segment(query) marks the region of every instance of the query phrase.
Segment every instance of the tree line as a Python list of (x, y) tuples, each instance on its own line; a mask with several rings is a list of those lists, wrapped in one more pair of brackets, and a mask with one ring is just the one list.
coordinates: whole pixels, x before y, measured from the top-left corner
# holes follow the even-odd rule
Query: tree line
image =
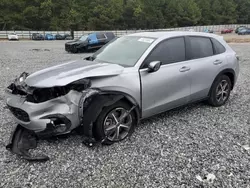
[(233, 24), (250, 24), (250, 0), (0, 0), (0, 30), (105, 30), (128, 29), (152, 29), (176, 27), (202, 25)]

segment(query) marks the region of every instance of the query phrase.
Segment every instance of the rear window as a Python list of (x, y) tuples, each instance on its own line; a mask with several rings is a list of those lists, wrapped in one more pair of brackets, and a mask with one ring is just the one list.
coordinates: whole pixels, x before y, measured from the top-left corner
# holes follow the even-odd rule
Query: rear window
[(216, 55), (219, 54), (224, 53), (226, 50), (224, 46), (218, 41), (217, 40), (212, 38), (211, 40), (212, 40), (214, 48), (214, 51)]
[(191, 45), (192, 53), (192, 58), (195, 59), (202, 58), (206, 57), (213, 56), (213, 47), (210, 38), (202, 37), (190, 37), (189, 36)]

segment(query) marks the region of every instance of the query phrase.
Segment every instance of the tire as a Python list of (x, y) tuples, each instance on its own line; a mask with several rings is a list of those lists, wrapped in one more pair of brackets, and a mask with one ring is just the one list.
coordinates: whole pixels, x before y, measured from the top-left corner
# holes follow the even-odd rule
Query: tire
[(221, 75), (223, 76), (218, 77), (214, 82), (211, 88), (209, 97), (208, 101), (211, 106), (218, 107), (223, 106), (228, 100), (230, 96), (232, 85), (231, 81), (229, 77), (225, 75)]
[[(126, 122), (131, 122), (129, 128), (130, 129), (122, 127), (122, 122), (118, 129), (115, 124), (117, 124), (114, 118), (112, 118), (111, 114), (115, 113), (116, 118), (119, 117), (119, 109), (123, 109), (129, 111), (132, 107), (127, 103), (123, 101), (119, 101), (114, 104), (110, 106), (104, 108), (98, 117), (94, 124), (94, 136), (96, 140), (101, 141), (102, 141), (102, 144), (106, 145), (110, 145), (116, 142), (119, 142), (125, 139), (130, 136), (133, 132), (136, 124), (136, 119), (135, 112), (133, 111), (125, 118), (123, 122), (125, 127)], [(115, 134), (119, 131), (116, 130), (120, 130), (119, 133), (119, 138), (117, 139)], [(108, 129), (109, 127), (110, 134), (109, 136), (107, 135)], [(114, 135), (110, 133), (114, 131)], [(112, 137), (116, 138), (112, 140)], [(117, 128), (112, 128), (112, 127), (116, 127)], [(105, 123), (106, 121), (106, 125), (104, 125)]]

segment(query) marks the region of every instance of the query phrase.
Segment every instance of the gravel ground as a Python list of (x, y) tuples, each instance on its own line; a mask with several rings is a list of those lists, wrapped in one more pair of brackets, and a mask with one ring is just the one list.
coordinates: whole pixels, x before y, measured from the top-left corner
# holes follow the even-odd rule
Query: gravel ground
[(131, 187), (225, 187), (237, 187), (241, 188), (250, 187), (250, 107), (250, 52), (249, 54), (250, 44), (231, 44), (241, 57), (241, 71), (237, 85), (232, 93), (230, 100), (223, 108), (213, 108), (201, 103), (191, 105), (159, 115), (147, 120), (142, 121), (131, 138), (111, 146), (97, 146), (93, 148), (88, 148), (81, 143), (81, 136), (72, 135), (67, 138), (54, 141), (40, 141), (36, 152), (43, 152), (49, 155), (51, 160), (45, 163), (30, 163), (22, 160), (4, 149), (15, 123), (9, 112), (4, 108), (5, 104), (3, 100), (4, 89), (12, 79), (24, 71), (31, 72), (53, 65), (74, 59), (82, 58), (84, 54), (69, 54), (64, 51), (63, 41), (43, 42), (26, 41), (28, 42), (0, 42), (0, 143), (0, 187), (76, 187), (112, 187), (116, 188)]

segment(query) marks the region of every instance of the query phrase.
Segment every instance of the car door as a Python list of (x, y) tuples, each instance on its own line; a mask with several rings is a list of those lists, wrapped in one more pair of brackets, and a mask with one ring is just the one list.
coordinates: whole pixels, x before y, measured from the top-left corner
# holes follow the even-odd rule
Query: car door
[(225, 55), (222, 53), (226, 51), (225, 50), (224, 46), (219, 43), (216, 39), (211, 39), (208, 37), (193, 36), (189, 36), (187, 42), (188, 47), (191, 58), (192, 59), (186, 63), (191, 68), (190, 70), (191, 90), (190, 101), (195, 101), (203, 99), (207, 97), (212, 84), (215, 78), (219, 73), (222, 67), (226, 60)]
[[(179, 37), (175, 38), (171, 38), (161, 42), (154, 48), (145, 60), (140, 70), (141, 82), (142, 114), (143, 118), (148, 117), (185, 104), (189, 101), (190, 90), (191, 84), (188, 75), (189, 69), (186, 65), (186, 57), (185, 42), (184, 37)], [(149, 73), (147, 70), (149, 63), (154, 61), (161, 61), (162, 63), (160, 69), (156, 72)]]
[(97, 45), (98, 47), (99, 43), (99, 42), (95, 33), (91, 34), (89, 34), (88, 39), (88, 49), (91, 49), (96, 48)]

